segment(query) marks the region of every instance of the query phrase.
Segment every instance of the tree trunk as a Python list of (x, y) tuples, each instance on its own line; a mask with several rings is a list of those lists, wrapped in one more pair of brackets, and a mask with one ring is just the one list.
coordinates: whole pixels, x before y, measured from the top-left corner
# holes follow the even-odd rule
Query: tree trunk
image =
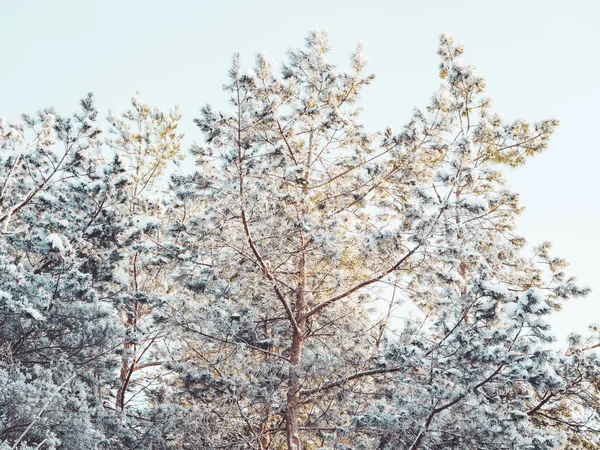
[[(122, 361), (120, 370), (119, 385), (117, 389), (116, 400), (116, 409), (121, 412), (124, 410), (125, 402), (125, 395), (127, 388), (127, 382), (130, 370), (129, 359), (126, 355)], [(131, 344), (125, 344), (125, 350), (131, 347)]]
[[(291, 349), (290, 360), (291, 366), (289, 370), (287, 399), (286, 412), (286, 439), (288, 450), (301, 450), (301, 446), (299, 434), (299, 412), (300, 408), (299, 393), (300, 388), (299, 367), (303, 345), (303, 336), (299, 335), (298, 333), (294, 332)], [(301, 331), (303, 330), (303, 323), (297, 322)]]
[[(121, 364), (119, 378), (119, 384), (117, 389), (116, 402), (116, 409), (122, 413), (124, 411), (126, 394), (133, 368), (132, 366), (135, 360), (135, 355), (129, 356), (129, 350), (133, 348), (135, 352), (134, 345), (130, 342), (128, 337), (124, 344), (124, 355)], [(128, 330), (133, 326), (133, 322), (131, 318), (124, 319), (124, 325)]]
[[(121, 413), (124, 411), (126, 394), (128, 387), (135, 360), (135, 355), (131, 357), (131, 363), (127, 352), (134, 347), (130, 340), (130, 336), (127, 336), (124, 345), (124, 356), (123, 356), (120, 370), (119, 383), (116, 400), (116, 407)], [(126, 311), (122, 313), (122, 322), (126, 330), (131, 330), (132, 334), (135, 332), (136, 321), (138, 312), (137, 309), (137, 304), (133, 304), (133, 312)], [(129, 256), (129, 269), (130, 277), (129, 286), (130, 292), (137, 292), (137, 254), (133, 254)], [(130, 211), (132, 215), (134, 211), (133, 201), (130, 205)]]
[(290, 364), (288, 379), (288, 387), (286, 409), (286, 439), (288, 450), (301, 450), (301, 445), (299, 433), (299, 425), (300, 403), (299, 395), (300, 389), (300, 378), (299, 373), (303, 347), (304, 343), (304, 333), (306, 325), (306, 319), (303, 312), (306, 308), (306, 289), (307, 285), (306, 264), (306, 249), (304, 236), (301, 232), (301, 250), (298, 273), (299, 277), (299, 281), (295, 299), (294, 312), (296, 321), (298, 326), (298, 330), (293, 330), (292, 342), (289, 356)]

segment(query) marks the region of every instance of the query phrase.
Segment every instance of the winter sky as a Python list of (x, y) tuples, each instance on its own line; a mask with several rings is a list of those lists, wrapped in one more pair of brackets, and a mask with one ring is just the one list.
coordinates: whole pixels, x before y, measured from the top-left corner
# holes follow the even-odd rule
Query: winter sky
[(507, 120), (523, 116), (531, 121), (554, 116), (562, 120), (548, 150), (508, 175), (527, 209), (519, 223), (520, 232), (532, 243), (552, 240), (555, 254), (572, 262), (569, 272), (595, 291), (586, 299), (572, 300), (553, 321), (559, 336), (571, 331), (583, 331), (589, 322), (600, 322), (600, 117), (597, 109), (600, 102), (600, 3), (593, 0), (530, 0), (414, 1), (236, 0), (225, 2), (130, 0), (91, 2), (64, 0), (56, 2), (21, 0), (4, 3), (0, 17), (0, 40), (3, 44), (0, 77), (0, 116), (16, 121), (20, 114), (53, 105), (64, 115), (74, 111), (81, 96), (92, 90), (103, 116), (110, 107), (117, 112), (126, 108), (132, 94), (139, 89), (145, 102), (165, 108), (177, 103), (184, 115), (185, 146), (202, 137), (191, 122), (203, 104), (210, 103), (216, 109), (226, 108), (226, 96), (221, 91), (233, 52), (240, 51), (245, 62), (251, 66), (255, 52), (265, 50), (275, 61), (281, 61), (287, 48), (300, 45), (310, 29), (328, 27), (332, 41), (332, 59), (342, 65), (359, 40), (366, 41), (371, 70), (379, 76), (363, 97), (365, 123), (372, 131), (389, 126), (399, 131), (415, 106), (425, 106), (439, 83), (436, 50), (439, 34), (448, 32), (465, 45), (464, 61), (475, 64), (480, 74), (486, 76), (495, 107)]

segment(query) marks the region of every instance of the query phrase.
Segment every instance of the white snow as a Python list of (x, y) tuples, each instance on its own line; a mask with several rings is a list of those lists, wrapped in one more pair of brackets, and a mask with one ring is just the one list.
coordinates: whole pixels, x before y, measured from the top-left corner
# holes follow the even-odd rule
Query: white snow
[(162, 225), (160, 221), (156, 216), (150, 216), (138, 215), (133, 217), (133, 221), (134, 225), (144, 231), (151, 229), (158, 228)]
[(460, 204), (467, 208), (469, 210), (475, 212), (483, 212), (488, 210), (489, 204), (486, 199), (479, 197), (471, 196), (473, 197), (466, 197), (461, 200)]
[(45, 316), (36, 309), (32, 307), (25, 307), (24, 310), (25, 311), (30, 314), (32, 318), (38, 321), (43, 321), (46, 319)]
[(131, 180), (129, 175), (125, 173), (121, 173), (121, 174), (116, 175), (113, 180), (114, 184), (126, 183), (130, 183), (132, 181)]
[(47, 192), (40, 192), (38, 195), (39, 198), (47, 202), (47, 203), (54, 204), (58, 201), (56, 197), (51, 194)]
[(113, 280), (119, 284), (123, 285), (125, 286), (129, 284), (129, 278), (128, 274), (124, 271), (122, 267), (118, 266), (113, 270), (112, 274), (113, 276)]
[(504, 305), (505, 312), (509, 317), (515, 315), (518, 309), (518, 304), (515, 302), (509, 302)]
[(49, 246), (50, 251), (56, 251), (60, 253), (61, 255), (64, 254), (65, 250), (61, 237), (58, 234), (54, 233), (50, 233), (46, 238), (44, 242), (45, 244)]
[(489, 292), (493, 295), (494, 294), (497, 296), (507, 298), (511, 297), (507, 287), (503, 284), (492, 284), (487, 281), (483, 281), (481, 284), (484, 289)]
[(184, 252), (179, 254), (178, 257), (179, 259), (184, 260), (188, 260), (192, 258), (192, 255), (190, 251), (188, 250)]

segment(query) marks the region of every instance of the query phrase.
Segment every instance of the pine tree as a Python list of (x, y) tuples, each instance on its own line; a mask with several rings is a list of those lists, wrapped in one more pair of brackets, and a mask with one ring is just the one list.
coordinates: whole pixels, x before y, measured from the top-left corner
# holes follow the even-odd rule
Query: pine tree
[[(108, 205), (119, 201), (118, 175), (108, 167), (106, 173), (100, 170), (95, 153), (100, 132), (96, 124), (97, 112), (89, 95), (81, 103), (81, 111), (70, 117), (61, 117), (52, 109), (43, 110), (36, 116), (23, 115), (23, 122), (15, 124), (1, 123), (0, 221), (2, 225), (0, 252), (0, 344), (5, 351), (1, 369), (3, 375), (2, 396), (4, 405), (0, 414), (0, 441), (12, 448), (30, 443), (35, 446), (70, 448), (93, 447), (102, 439), (101, 423), (92, 424), (104, 414), (99, 399), (111, 376), (115, 361), (106, 354), (119, 345), (120, 325), (114, 319), (113, 304), (103, 297), (110, 277), (108, 255), (115, 250), (109, 238), (116, 226), (106, 214)], [(106, 233), (102, 238), (93, 234), (90, 227), (104, 224)], [(102, 206), (102, 198), (107, 200), (106, 207)]]
[[(125, 394), (135, 383), (134, 397), (148, 387), (129, 373), (157, 364), (155, 351), (148, 343), (158, 343), (166, 331), (152, 327), (148, 314), (140, 313), (142, 300), (146, 312), (152, 301), (164, 301), (161, 290), (153, 286), (148, 294), (141, 289), (130, 290), (126, 280), (132, 254), (139, 260), (132, 272), (158, 283), (161, 279), (149, 266), (151, 248), (147, 241), (159, 234), (155, 220), (139, 214), (142, 203), (146, 213), (158, 208), (155, 203), (143, 198), (135, 190), (140, 179), (148, 185), (147, 178), (136, 179), (137, 172), (124, 163), (122, 154), (109, 155), (97, 121), (97, 113), (90, 95), (81, 101), (81, 110), (70, 118), (60, 116), (52, 109), (43, 110), (36, 116), (23, 115), (23, 123), (1, 123), (0, 220), (2, 231), (0, 247), (0, 320), (1, 376), (0, 442), (9, 448), (99, 448), (158, 448), (163, 437), (159, 430), (168, 422), (159, 409), (151, 410), (147, 400), (126, 415), (126, 421), (113, 411), (123, 412)], [(154, 110), (153, 119), (160, 142), (176, 141), (168, 149), (178, 150), (179, 135), (173, 134), (178, 118), (177, 114), (169, 116)], [(118, 376), (120, 359), (127, 367), (127, 384)], [(120, 317), (144, 318), (144, 323), (135, 323), (135, 329)], [(144, 154), (146, 164), (163, 165), (169, 154), (157, 163)], [(126, 148), (126, 143), (110, 140), (114, 147)], [(143, 351), (135, 353), (136, 345), (142, 345)], [(165, 150), (158, 145), (158, 155)]]
[[(517, 194), (507, 189), (501, 173), (503, 166), (516, 167), (544, 149), (558, 121), (531, 123), (521, 119), (508, 124), (490, 110), (490, 101), (483, 96), (485, 80), (458, 59), (463, 49), (444, 36), (439, 47), (441, 86), (426, 111), (417, 111), (401, 133), (368, 134), (359, 121), (358, 95), (375, 77), (363, 73), (366, 62), (361, 45), (352, 56), (350, 71), (340, 71), (326, 60), (329, 45), (325, 31), (310, 34), (305, 49), (291, 50), (279, 76), (266, 55), (258, 54), (255, 69), (243, 74), (237, 55), (229, 73), (230, 112), (215, 112), (207, 105), (196, 122), (205, 136), (206, 145), (192, 148), (200, 170), (192, 176), (172, 179), (183, 212), (196, 205), (196, 213), (182, 220), (174, 232), (182, 242), (196, 242), (194, 257), (181, 267), (179, 277), (197, 296), (172, 314), (189, 335), (191, 362), (179, 368), (188, 402), (211, 402), (205, 413), (219, 430), (209, 443), (237, 448), (419, 448), (554, 448), (562, 442), (595, 442), (594, 420), (596, 358), (587, 356), (560, 357), (546, 345), (553, 340), (543, 319), (565, 299), (587, 293), (564, 274), (565, 261), (550, 256), (547, 243), (526, 257), (526, 241), (515, 233), (515, 220), (521, 210)], [(409, 304), (420, 313), (403, 324), (374, 320), (373, 309), (377, 295), (389, 295), (393, 289), (396, 304)]]
[(502, 165), (517, 166), (544, 148), (557, 122), (552, 119), (533, 124), (521, 119), (507, 124), (489, 110), (489, 101), (482, 97), (484, 82), (471, 67), (460, 63), (461, 48), (446, 35), (440, 40), (441, 75), (444, 82), (426, 112), (417, 111), (409, 127), (396, 138), (409, 152), (415, 143), (440, 156), (428, 164), (429, 176), (416, 186), (413, 217), (405, 217), (416, 225), (412, 241), (422, 243), (426, 253), (412, 273), (396, 278), (396, 284), (421, 313), (405, 324), (398, 339), (387, 341), (386, 370), (395, 374), (387, 388), (385, 398), (368, 414), (354, 418), (356, 427), (380, 432), (379, 448), (433, 449), (466, 448), (592, 448), (598, 445), (596, 405), (597, 401), (598, 358), (578, 352), (564, 357), (547, 345), (554, 341), (545, 318), (565, 300), (588, 293), (565, 275), (566, 262), (551, 255), (548, 242), (527, 252), (525, 239), (515, 233), (515, 222), (521, 209), (518, 195), (507, 188), (501, 173)]
[(163, 112), (134, 97), (130, 111), (108, 115), (108, 133), (102, 133), (91, 94), (82, 100), (80, 111), (66, 118), (50, 108), (12, 124), (0, 119), (0, 448), (5, 449), (317, 449), (590, 449), (600, 447), (598, 327), (588, 336), (571, 335), (566, 351), (558, 351), (546, 318), (569, 299), (589, 293), (566, 274), (567, 261), (552, 255), (549, 242), (532, 247), (517, 232), (520, 196), (508, 187), (502, 171), (522, 165), (547, 147), (557, 120), (507, 122), (491, 110), (484, 79), (460, 60), (463, 48), (444, 35), (439, 46), (441, 84), (425, 110), (417, 110), (402, 131), (367, 132), (360, 121), (360, 93), (375, 77), (365, 72), (367, 61), (360, 44), (345, 71), (330, 63), (327, 32), (310, 32), (304, 48), (290, 50), (280, 72), (265, 54), (258, 54), (253, 70), (244, 71), (236, 54), (225, 89), (232, 105), (227, 113), (205, 106), (196, 122), (205, 140), (190, 149), (198, 168), (191, 174), (170, 171), (167, 164), (182, 160), (178, 110)]
[[(162, 324), (155, 326), (153, 315), (155, 305), (161, 303), (169, 290), (169, 276), (165, 274), (170, 252), (165, 246), (163, 227), (168, 226), (169, 217), (168, 208), (160, 191), (160, 177), (170, 162), (178, 162), (181, 158), (181, 135), (176, 131), (181, 117), (176, 108), (167, 113), (151, 107), (140, 100), (139, 93), (132, 100), (132, 108), (119, 117), (111, 113), (108, 118), (111, 126), (107, 145), (114, 150), (116, 158), (123, 162), (124, 168), (126, 198), (121, 213), (129, 219), (128, 226), (119, 237), (121, 245), (128, 248), (127, 254), (112, 273), (122, 287), (120, 294), (121, 319), (127, 333), (116, 396), (116, 408), (122, 412), (125, 408), (128, 389), (132, 386), (140, 370), (161, 366), (164, 362), (161, 344), (168, 340), (169, 330)], [(138, 379), (138, 391), (132, 395), (132, 399), (148, 388), (148, 384)]]

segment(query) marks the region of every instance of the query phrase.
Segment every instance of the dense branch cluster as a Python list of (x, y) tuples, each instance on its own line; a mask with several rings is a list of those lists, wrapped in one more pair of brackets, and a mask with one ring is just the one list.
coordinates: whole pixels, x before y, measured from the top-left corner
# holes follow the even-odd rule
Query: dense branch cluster
[(169, 168), (183, 160), (178, 109), (163, 112), (134, 97), (130, 111), (107, 116), (107, 131), (101, 129), (91, 95), (82, 100), (80, 111), (67, 118), (48, 108), (17, 123), (0, 123), (0, 449), (33, 449), (347, 449), (591, 449), (600, 446), (600, 360), (596, 357), (597, 338), (572, 335), (568, 348), (558, 352), (546, 318), (568, 300), (588, 293), (565, 274), (566, 261), (552, 256), (548, 242), (532, 248), (516, 233), (515, 222), (521, 210), (518, 194), (508, 188), (501, 171), (519, 165), (546, 148), (557, 121), (531, 123), (523, 119), (507, 122), (491, 111), (483, 77), (459, 60), (464, 49), (444, 35), (439, 44), (441, 85), (425, 109), (416, 111), (400, 132), (369, 133), (360, 122), (359, 95), (373, 80), (360, 44), (345, 72), (328, 62), (329, 45), (326, 31), (311, 32), (304, 48), (290, 50), (280, 72), (265, 54), (258, 54), (253, 70), (243, 71), (236, 55), (225, 87), (231, 106), (221, 113), (206, 105), (195, 121), (205, 139), (190, 150), (196, 164), (194, 171)]

